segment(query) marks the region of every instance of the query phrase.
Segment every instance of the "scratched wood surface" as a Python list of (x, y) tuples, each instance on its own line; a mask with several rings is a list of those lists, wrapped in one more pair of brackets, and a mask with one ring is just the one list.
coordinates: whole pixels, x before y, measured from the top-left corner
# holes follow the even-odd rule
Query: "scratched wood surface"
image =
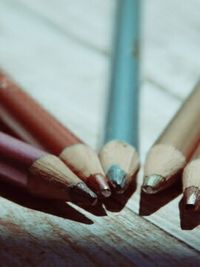
[[(120, 199), (107, 201), (104, 209), (100, 206), (95, 210), (88, 210), (70, 205), (37, 200), (1, 184), (0, 189), (1, 196), (0, 201), (0, 266), (142, 266), (198, 266), (200, 259), (200, 233), (199, 229), (200, 217), (192, 214), (186, 216), (181, 207), (180, 183), (161, 196), (146, 198), (140, 194), (140, 185), (142, 181), (142, 171), (137, 179), (137, 189), (128, 201), (129, 194)], [(61, 121), (75, 131), (79, 136), (96, 149), (100, 146), (103, 133), (105, 99), (107, 94), (107, 86), (113, 19), (116, 1), (84, 0), (50, 0), (0, 0), (0, 66), (13, 76), (22, 86)], [(181, 0), (159, 1), (160, 0), (143, 1), (141, 61), (141, 115), (140, 137), (141, 157), (144, 161), (145, 153), (182, 102), (199, 76), (198, 68), (200, 64), (198, 56), (200, 18), (198, 14), (200, 4), (198, 0), (187, 1), (183, 6)]]

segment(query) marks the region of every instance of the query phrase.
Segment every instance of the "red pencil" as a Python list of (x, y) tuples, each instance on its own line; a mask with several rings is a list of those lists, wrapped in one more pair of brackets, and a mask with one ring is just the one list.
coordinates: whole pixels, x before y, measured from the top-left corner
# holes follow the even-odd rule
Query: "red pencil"
[(62, 125), (27, 94), (23, 91), (3, 73), (0, 73), (0, 117), (3, 121), (7, 125), (24, 140), (32, 144), (39, 146), (60, 157), (71, 169), (75, 173), (91, 187), (94, 191), (103, 196), (106, 197), (110, 196), (111, 192), (106, 178), (97, 155), (90, 147), (86, 145), (72, 133)]
[[(1, 132), (0, 133), (0, 151), (1, 157), (5, 158), (6, 160), (11, 161), (26, 168), (27, 172), (31, 178), (26, 181), (18, 179), (19, 175), (15, 177), (19, 182), (22, 181), (21, 185), (27, 182), (27, 186), (31, 186), (31, 190), (38, 189), (35, 191), (42, 189), (41, 193), (44, 191), (44, 197), (56, 198), (54, 193), (52, 196), (52, 192), (57, 192), (58, 195), (57, 198), (63, 198), (63, 195), (66, 194), (65, 199), (70, 200), (76, 202), (80, 202), (88, 203), (92, 204), (96, 202), (96, 195), (63, 163), (60, 159), (55, 156), (36, 148), (32, 147), (32, 146)], [(53, 190), (49, 190), (50, 186), (55, 188)], [(44, 190), (44, 184), (46, 183), (47, 188)]]

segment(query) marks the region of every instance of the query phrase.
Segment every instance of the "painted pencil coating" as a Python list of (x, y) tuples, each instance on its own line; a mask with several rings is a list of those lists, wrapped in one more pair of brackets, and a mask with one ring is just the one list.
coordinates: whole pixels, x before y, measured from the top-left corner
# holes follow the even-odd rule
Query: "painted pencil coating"
[(26, 188), (27, 183), (28, 179), (28, 173), (27, 169), (22, 166), (20, 166), (12, 161), (10, 161), (7, 159), (1, 157), (0, 160), (0, 179), (1, 183), (2, 181), (19, 187), (23, 189)]
[(153, 146), (150, 150), (147, 156), (144, 173), (145, 173), (143, 188), (144, 192), (153, 194), (158, 192), (164, 189), (173, 183), (176, 179), (178, 173), (183, 170), (184, 167), (190, 158), (195, 149), (198, 144), (200, 136), (200, 126), (199, 122), (200, 112), (200, 83), (198, 83), (194, 89), (191, 94), (186, 100), (175, 116), (166, 128)]
[(127, 0), (123, 1), (119, 1), (116, 20), (117, 22), (116, 26), (115, 43), (113, 58), (111, 78), (110, 97), (109, 95), (107, 122), (105, 137), (105, 142), (108, 142), (114, 139), (125, 141), (135, 147), (139, 146), (138, 145), (138, 89), (139, 83), (138, 79), (139, 75), (139, 6), (139, 0)]
[[(83, 142), (62, 125), (27, 94), (22, 90), (2, 72), (0, 72), (0, 119), (25, 141), (41, 148), (43, 148), (59, 157), (64, 161), (66, 165), (70, 167), (76, 175), (77, 175), (84, 181), (94, 190), (101, 195), (106, 197), (110, 194), (110, 190), (98, 157), (96, 153), (88, 146), (82, 143)], [(102, 179), (99, 179), (100, 175)]]
[(20, 163), (24, 163), (22, 164), (27, 165), (30, 167), (35, 161), (44, 156), (48, 154), (45, 152), (21, 141), (6, 134), (2, 132), (0, 132), (0, 153), (5, 157), (10, 158)]
[(4, 73), (0, 72), (0, 83), (3, 84), (2, 88), (0, 91), (0, 116), (3, 122), (16, 132), (24, 141), (28, 142), (45, 149), (58, 156), (65, 147), (82, 142), (76, 137), (68, 130), (66, 131), (64, 127), (50, 115), (26, 93), (18, 88), (18, 86), (7, 77)]
[(73, 198), (81, 196), (82, 199), (84, 194), (85, 198), (85, 202), (92, 201), (96, 201), (96, 196), (76, 175), (57, 157), (34, 147), (8, 135), (0, 132), (0, 150), (1, 156), (18, 164), (20, 164), (27, 168), (29, 174), (40, 178), (42, 182), (50, 183), (58, 188), (62, 191), (64, 190), (68, 195), (69, 192), (76, 191), (76, 195), (71, 198)]
[[(125, 143), (137, 148), (138, 144), (138, 89), (139, 83), (138, 79), (139, 75), (139, 0), (126, 0), (124, 1), (119, 1), (116, 19), (116, 23), (115, 44), (113, 56), (111, 79), (110, 94), (109, 98), (105, 137), (105, 143), (109, 144), (112, 140), (116, 141), (115, 149), (112, 156), (112, 150), (109, 155), (113, 158), (110, 166), (107, 165), (104, 157), (104, 153), (100, 151), (100, 158), (103, 166), (109, 180), (115, 191), (122, 194), (126, 189), (130, 181), (130, 173), (127, 168), (125, 172), (124, 166), (117, 164), (119, 158), (118, 154), (121, 152), (117, 151), (118, 144), (120, 151), (122, 145)], [(106, 148), (108, 154), (108, 145)], [(135, 157), (135, 152), (133, 154)]]
[[(80, 189), (78, 192), (77, 188), (81, 187), (81, 183), (76, 187), (67, 189), (66, 187), (60, 186), (60, 183), (56, 184), (50, 180), (43, 179), (39, 176), (31, 174), (29, 170), (24, 166), (22, 164), (16, 163), (10, 160), (0, 157), (0, 182), (3, 182), (9, 185), (12, 185), (22, 190), (38, 197), (66, 201), (72, 201), (76, 203), (81, 201), (83, 197), (83, 193), (81, 191), (81, 198), (80, 195)], [(83, 202), (85, 202), (85, 198), (84, 200)]]

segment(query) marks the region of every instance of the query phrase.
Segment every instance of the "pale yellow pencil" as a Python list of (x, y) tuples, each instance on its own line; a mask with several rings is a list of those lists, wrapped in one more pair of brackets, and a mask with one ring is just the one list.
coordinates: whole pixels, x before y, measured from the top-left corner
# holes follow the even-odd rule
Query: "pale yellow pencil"
[(198, 83), (191, 94), (186, 100), (175, 116), (158, 139), (150, 150), (147, 156), (144, 169), (144, 181), (142, 189), (145, 193), (152, 194), (156, 193), (164, 189), (173, 183), (176, 179), (178, 173), (182, 170), (197, 146), (200, 134), (200, 81)]
[(183, 187), (184, 201), (186, 208), (190, 208), (196, 210), (194, 211), (199, 211), (200, 209), (200, 143), (194, 154), (192, 159), (189, 164), (185, 167), (183, 174)]

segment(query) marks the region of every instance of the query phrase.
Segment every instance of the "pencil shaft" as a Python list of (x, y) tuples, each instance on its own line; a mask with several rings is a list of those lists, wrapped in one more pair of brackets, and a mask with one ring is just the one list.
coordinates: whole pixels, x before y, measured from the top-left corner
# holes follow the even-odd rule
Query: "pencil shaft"
[(3, 121), (20, 136), (21, 136), (23, 140), (46, 149), (52, 153), (58, 155), (62, 152), (63, 149), (71, 145), (76, 144), (81, 142), (78, 138), (73, 135), (69, 130), (64, 127), (35, 101), (27, 94), (23, 91), (14, 83), (3, 73), (0, 73), (0, 80), (2, 89), (0, 89), (0, 116)]
[(2, 181), (19, 187), (25, 189), (27, 189), (28, 179), (28, 172), (24, 167), (17, 165), (14, 163), (10, 161), (10, 162), (1, 157), (0, 160), (0, 181)]
[(139, 57), (138, 53), (139, 41), (139, 0), (125, 0), (119, 2), (117, 17), (115, 44), (113, 56), (112, 68), (111, 87), (110, 91), (108, 113), (106, 131), (105, 142), (115, 139), (123, 140), (136, 147), (138, 143), (137, 127), (138, 123), (138, 85)]
[(3, 182), (9, 185), (15, 186), (17, 191), (18, 190), (20, 189), (33, 195), (38, 196), (43, 198), (47, 198), (60, 200), (69, 201), (71, 197), (70, 196), (67, 192), (67, 190), (63, 190), (57, 185), (51, 183), (51, 181), (46, 181), (45, 179), (41, 179), (41, 177), (35, 176), (30, 174), (30, 172), (24, 166), (20, 164), (16, 164), (16, 163), (4, 158), (0, 157), (0, 182)]
[(200, 81), (191, 94), (182, 106), (173, 119), (164, 131), (160, 137), (155, 144), (163, 143), (161, 144), (168, 144), (173, 146), (177, 149), (181, 151), (186, 157), (190, 156), (196, 147), (200, 138), (200, 125), (199, 121), (200, 115)]
[[(10, 80), (7, 75), (0, 71), (0, 119), (16, 133), (21, 138), (31, 144), (43, 148), (59, 157), (69, 168), (95, 191), (107, 198), (111, 194), (108, 183), (96, 152), (91, 148), (85, 144), (78, 138), (74, 135), (45, 110), (33, 99), (29, 95), (19, 88), (19, 86)], [(82, 194), (88, 195), (93, 200), (96, 196), (84, 185), (84, 190), (83, 189), (83, 182), (81, 188), (76, 187), (77, 191), (85, 191)]]
[[(197, 146), (200, 138), (200, 126), (199, 122), (200, 114), (200, 107), (199, 103), (200, 99), (200, 82), (199, 82), (173, 118), (161, 135), (150, 150), (147, 156), (144, 167), (144, 176), (143, 191), (149, 194), (153, 194), (163, 190), (175, 182), (178, 177), (178, 173), (183, 170), (186, 164), (189, 160)], [(189, 174), (183, 176), (190, 176), (191, 173), (194, 178), (194, 171), (190, 169)], [(190, 198), (190, 191), (186, 196)]]
[(200, 158), (200, 142), (197, 147), (196, 145), (196, 148), (193, 154), (192, 153), (191, 161), (195, 159)]
[(3, 156), (24, 164), (30, 167), (34, 162), (43, 156), (47, 154), (47, 153), (36, 148), (19, 140), (1, 132), (0, 133), (0, 150), (1, 156)]

